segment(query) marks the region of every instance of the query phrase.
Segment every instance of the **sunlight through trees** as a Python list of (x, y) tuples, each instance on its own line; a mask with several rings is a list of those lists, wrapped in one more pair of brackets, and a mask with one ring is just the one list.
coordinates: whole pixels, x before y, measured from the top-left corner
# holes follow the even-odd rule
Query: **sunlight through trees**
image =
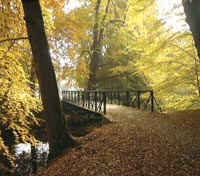
[[(44, 20), (44, 25), (54, 68), (56, 73), (57, 82), (65, 82), (65, 87), (74, 87), (78, 89), (115, 90), (124, 90), (153, 89), (159, 103), (163, 110), (167, 112), (172, 111), (195, 109), (199, 109), (200, 98), (200, 60), (198, 56), (200, 45), (200, 40), (197, 33), (199, 26), (196, 22), (194, 17), (188, 11), (188, 1), (178, 1), (170, 6), (163, 4), (170, 1), (152, 0), (77, 0), (75, 5), (73, 1), (61, 0), (45, 0), (40, 2), (42, 9), (42, 13)], [(40, 80), (41, 76), (39, 73), (38, 63), (33, 62), (30, 45), (28, 39), (22, 6), (21, 2), (14, 0), (7, 1), (3, 0), (0, 3), (0, 82), (1, 86), (0, 93), (0, 157), (1, 155), (0, 163), (5, 161), (11, 165), (14, 158), (11, 154), (9, 146), (14, 143), (25, 142), (35, 143), (35, 137), (31, 132), (32, 126), (38, 125), (38, 119), (35, 115), (42, 111), (42, 104), (40, 98), (40, 91), (47, 93), (45, 89), (41, 90), (38, 83), (38, 79), (47, 86), (46, 79)], [(5, 139), (4, 134), (5, 131), (12, 131), (10, 140)], [(185, 20), (184, 7), (188, 22), (192, 31), (192, 34)], [(195, 13), (200, 13), (197, 7)], [(48, 78), (49, 74), (43, 73)], [(194, 16), (199, 19), (199, 15)]]

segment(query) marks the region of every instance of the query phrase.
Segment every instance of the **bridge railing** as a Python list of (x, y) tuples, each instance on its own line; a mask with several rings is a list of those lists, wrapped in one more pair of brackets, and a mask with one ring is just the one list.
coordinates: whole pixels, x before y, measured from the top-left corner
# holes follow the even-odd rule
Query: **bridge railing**
[(111, 104), (124, 105), (122, 106), (132, 107), (140, 109), (154, 111), (154, 104), (155, 100), (153, 90), (139, 90), (137, 91), (106, 91), (107, 97), (107, 102)]
[(74, 104), (81, 107), (86, 108), (93, 111), (106, 114), (106, 92), (104, 91), (62, 91), (63, 99), (70, 103)]
[(62, 91), (63, 99), (69, 102), (78, 106), (82, 107), (98, 112), (106, 114), (106, 103), (113, 104), (121, 105), (129, 107), (133, 107), (139, 109), (152, 111), (152, 113), (155, 109), (155, 103), (160, 111), (162, 111), (161, 110), (154, 96), (154, 94), (153, 90), (138, 90), (136, 91)]

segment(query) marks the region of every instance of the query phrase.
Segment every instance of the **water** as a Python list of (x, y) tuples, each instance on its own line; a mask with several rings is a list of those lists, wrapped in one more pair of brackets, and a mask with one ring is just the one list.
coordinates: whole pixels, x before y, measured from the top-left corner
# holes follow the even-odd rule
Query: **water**
[(29, 175), (30, 173), (34, 173), (40, 167), (45, 167), (47, 164), (48, 155), (49, 151), (49, 147), (48, 143), (40, 143), (36, 145), (34, 149), (34, 146), (31, 153), (31, 144), (19, 144), (14, 146), (14, 150), (17, 160), (16, 158), (15, 166), (13, 170), (15, 176), (20, 176)]
[[(24, 152), (29, 153), (31, 153), (31, 144), (28, 144), (22, 143), (14, 146), (15, 154), (17, 156), (18, 156)], [(40, 152), (40, 154), (44, 152), (48, 152), (49, 151), (49, 147), (48, 143), (37, 143), (35, 147), (38, 152), (39, 154)]]
[[(46, 167), (49, 151), (49, 147), (48, 143), (41, 143), (37, 144), (33, 149), (30, 144), (26, 144), (22, 143), (21, 144), (15, 145), (13, 147), (13, 152), (15, 155), (17, 159), (15, 163), (15, 166), (13, 170), (13, 175), (16, 176), (27, 176), (31, 174), (31, 173), (35, 173), (35, 170), (39, 169), (42, 167)], [(79, 137), (87, 134), (94, 130), (96, 128), (98, 128), (102, 126), (102, 122), (98, 120), (98, 122), (93, 120), (91, 123), (90, 121), (82, 123), (79, 125), (75, 124), (74, 126), (73, 124), (69, 125), (70, 130), (74, 136)], [(33, 150), (31, 153), (31, 147)]]

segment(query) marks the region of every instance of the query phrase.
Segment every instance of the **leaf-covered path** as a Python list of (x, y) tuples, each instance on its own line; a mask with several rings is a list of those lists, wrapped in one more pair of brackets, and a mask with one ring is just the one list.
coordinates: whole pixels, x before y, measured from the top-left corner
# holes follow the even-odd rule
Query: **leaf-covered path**
[(67, 150), (64, 155), (52, 161), (47, 169), (45, 169), (37, 176), (110, 176), (192, 176), (200, 176), (200, 119), (199, 117), (200, 111), (181, 112), (169, 115), (139, 111), (131, 108), (111, 106), (108, 112), (108, 117), (113, 123), (104, 126), (83, 137), (79, 138), (80, 146), (76, 148)]

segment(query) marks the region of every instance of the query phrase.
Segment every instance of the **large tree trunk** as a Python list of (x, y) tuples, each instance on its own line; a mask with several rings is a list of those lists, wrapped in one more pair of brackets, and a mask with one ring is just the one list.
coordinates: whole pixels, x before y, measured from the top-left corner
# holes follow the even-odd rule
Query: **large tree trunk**
[[(197, 50), (198, 56), (200, 59), (200, 0), (182, 0), (183, 8), (184, 6), (184, 11), (186, 16), (186, 20), (190, 27), (190, 29), (192, 33), (194, 40), (195, 46)], [(197, 61), (195, 60), (196, 67), (196, 71), (197, 83), (199, 95), (200, 95), (200, 91), (199, 78), (197, 67)]]
[(90, 71), (88, 85), (87, 89), (90, 90), (95, 90), (96, 88), (97, 81), (96, 78), (96, 73), (98, 68), (100, 56), (100, 51), (99, 34), (99, 10), (101, 2), (101, 0), (97, 0), (97, 2), (95, 8), (95, 22), (93, 30), (93, 45), (91, 49), (92, 51), (91, 61), (90, 64)]
[(94, 51), (92, 54), (90, 65), (90, 69), (89, 78), (87, 90), (96, 90), (97, 88), (97, 82), (96, 73), (98, 69), (100, 55), (99, 51)]
[(52, 64), (47, 40), (44, 28), (44, 24), (40, 5), (38, 0), (22, 0), (23, 7), (24, 11), (27, 30), (28, 36), (30, 43), (34, 60), (35, 65), (38, 73), (39, 84), (40, 88), (46, 123), (47, 129), (47, 134), (49, 145), (49, 158), (55, 157), (61, 153), (64, 148), (69, 147), (76, 145), (76, 143), (73, 139), (71, 134), (69, 130), (65, 125), (64, 118), (62, 113), (58, 91), (54, 69)]
[(99, 67), (100, 58), (102, 53), (102, 49), (101, 42), (103, 38), (104, 31), (105, 25), (105, 21), (108, 13), (108, 9), (110, 4), (110, 0), (108, 0), (107, 5), (105, 9), (105, 13), (101, 22), (101, 26), (99, 28), (99, 10), (100, 8), (101, 0), (97, 0), (95, 8), (95, 22), (93, 30), (93, 45), (91, 49), (92, 51), (92, 53), (90, 65), (90, 71), (88, 85), (87, 89), (90, 90), (95, 90), (97, 87), (97, 81), (96, 74)]
[(198, 55), (200, 59), (200, 0), (182, 0), (183, 8), (184, 6), (184, 11), (186, 16), (186, 20), (190, 27), (194, 40), (196, 49), (197, 49)]

